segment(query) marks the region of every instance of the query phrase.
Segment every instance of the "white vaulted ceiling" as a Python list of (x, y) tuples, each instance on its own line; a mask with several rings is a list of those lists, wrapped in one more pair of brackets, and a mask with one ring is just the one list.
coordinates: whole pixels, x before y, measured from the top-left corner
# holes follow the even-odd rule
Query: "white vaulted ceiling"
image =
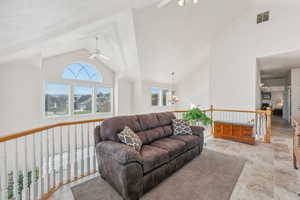
[(165, 82), (170, 80), (169, 75), (172, 71), (176, 72), (176, 76), (177, 80), (184, 80), (191, 72), (196, 70), (201, 67), (202, 63), (208, 63), (210, 52), (210, 46), (217, 34), (222, 34), (222, 30), (234, 20), (236, 20), (248, 9), (252, 2), (251, 0), (200, 0), (197, 4), (193, 4), (183, 7), (179, 7), (175, 1), (165, 7), (159, 9), (154, 5), (137, 10), (135, 13), (136, 33), (137, 37), (140, 62), (142, 69), (142, 73), (143, 79), (153, 79), (160, 82)]
[(181, 8), (176, 5), (176, 0), (166, 7), (159, 9), (155, 6), (159, 0), (53, 0), (1, 0), (0, 5), (0, 59), (6, 59), (20, 51), (29, 53), (29, 49), (38, 48), (45, 57), (51, 56), (70, 51), (81, 49), (93, 50), (94, 46), (93, 36), (100, 35), (102, 39), (100, 48), (113, 59), (107, 64), (115, 71), (129, 75), (136, 73), (142, 73), (142, 79), (163, 82), (169, 82), (169, 72), (174, 71), (179, 75), (178, 79), (184, 79), (186, 75), (200, 66), (204, 59), (208, 58), (210, 51), (210, 45), (216, 35), (221, 33), (223, 28), (243, 13), (250, 5), (253, 0), (201, 0), (197, 5)]

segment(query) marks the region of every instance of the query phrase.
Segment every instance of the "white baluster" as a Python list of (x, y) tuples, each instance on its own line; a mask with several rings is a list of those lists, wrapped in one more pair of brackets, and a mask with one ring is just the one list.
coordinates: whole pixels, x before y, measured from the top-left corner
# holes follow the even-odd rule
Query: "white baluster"
[(41, 132), (40, 135), (40, 167), (39, 171), (40, 175), (39, 173), (40, 185), (40, 200), (43, 197), (44, 193), (44, 165), (43, 161), (44, 163), (43, 148), (43, 132)]
[(63, 182), (63, 141), (62, 132), (63, 130), (61, 126), (60, 129), (60, 173), (59, 171), (60, 175), (60, 183), (62, 186)]
[(83, 124), (81, 124), (81, 176), (85, 175), (84, 174), (84, 137)]
[(52, 131), (52, 158), (51, 156), (52, 160), (52, 171), (53, 187), (51, 188), (55, 188), (56, 186), (56, 180), (55, 165), (55, 128), (53, 128)]
[(50, 176), (49, 169), (50, 165), (49, 167), (50, 150), (49, 139), (50, 135), (49, 134), (49, 130), (47, 130), (46, 141), (46, 170), (47, 184), (47, 188), (46, 192), (50, 191)]
[(18, 188), (19, 190), (18, 184), (19, 186), (18, 181), (19, 168), (18, 164), (19, 166), (18, 160), (19, 162), (18, 153), (18, 139), (15, 139), (15, 165), (14, 180), (14, 197), (16, 200), (20, 199), (19, 197), (19, 193)]
[(77, 151), (77, 125), (75, 125), (75, 156), (74, 171), (74, 175), (75, 177), (74, 176), (75, 179), (78, 178), (78, 166)]
[(3, 144), (3, 176), (2, 193), (2, 198), (3, 200), (7, 200), (8, 198), (8, 179), (7, 162), (7, 157), (6, 142), (1, 143)]
[(90, 131), (89, 129), (90, 127), (88, 122), (87, 127), (87, 172), (89, 173), (91, 172), (90, 165), (90, 133), (89, 135)]
[(68, 126), (67, 142), (68, 144), (67, 143), (68, 147), (67, 164), (67, 180), (68, 182), (71, 181), (71, 158), (70, 153), (71, 149), (70, 144), (70, 126)]
[(29, 183), (28, 168), (28, 154), (27, 145), (28, 147), (27, 140), (27, 136), (24, 137), (25, 141), (25, 158), (24, 156), (25, 162), (25, 167), (24, 182), (23, 186), (24, 188), (24, 196), (25, 194), (24, 198), (25, 200), (29, 199)]
[[(95, 142), (92, 143), (94, 144), (93, 147), (94, 147), (93, 150), (93, 172), (97, 171), (96, 170), (96, 153)], [(96, 128), (96, 124), (94, 121), (93, 126), (95, 128)], [(95, 141), (94, 135), (93, 134), (94, 141)], [(100, 127), (100, 123), (99, 121), (99, 125)]]
[(33, 151), (33, 161), (32, 165), (33, 165), (31, 177), (32, 181), (31, 183), (32, 183), (33, 194), (31, 195), (33, 195), (33, 199), (37, 199), (37, 184), (36, 179), (37, 175), (38, 171), (37, 173), (36, 157), (35, 136), (35, 134), (33, 134), (32, 137), (33, 147), (32, 145)]

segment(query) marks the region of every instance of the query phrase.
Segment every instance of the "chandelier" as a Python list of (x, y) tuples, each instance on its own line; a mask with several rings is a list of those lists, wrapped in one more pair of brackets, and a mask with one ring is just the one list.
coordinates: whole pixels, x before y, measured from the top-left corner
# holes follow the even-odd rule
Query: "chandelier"
[(198, 0), (178, 0), (178, 5), (182, 7), (184, 6), (191, 1), (195, 4), (199, 3), (198, 2)]
[(169, 94), (169, 100), (168, 100), (170, 105), (172, 105), (176, 104), (179, 100), (179, 99), (175, 94), (174, 87), (173, 89), (174, 80), (175, 72), (172, 72), (171, 75), (171, 90)]

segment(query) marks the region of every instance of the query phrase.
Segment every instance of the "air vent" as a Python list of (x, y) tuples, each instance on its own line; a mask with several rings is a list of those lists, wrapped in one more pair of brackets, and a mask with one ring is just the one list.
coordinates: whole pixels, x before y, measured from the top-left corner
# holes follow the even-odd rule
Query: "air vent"
[(264, 22), (269, 21), (270, 17), (270, 12), (268, 11), (266, 12), (264, 12), (257, 15), (257, 24), (263, 23)]

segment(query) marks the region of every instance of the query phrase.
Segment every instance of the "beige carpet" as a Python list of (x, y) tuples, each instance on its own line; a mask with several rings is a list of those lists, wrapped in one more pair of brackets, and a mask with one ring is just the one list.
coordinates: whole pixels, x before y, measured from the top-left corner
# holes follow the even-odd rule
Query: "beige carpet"
[[(142, 197), (141, 200), (229, 200), (232, 192), (245, 163), (244, 159), (208, 150), (204, 150), (202, 154), (186, 165)], [(122, 200), (118, 193), (108, 184), (99, 177), (73, 187), (72, 190), (75, 200)]]

